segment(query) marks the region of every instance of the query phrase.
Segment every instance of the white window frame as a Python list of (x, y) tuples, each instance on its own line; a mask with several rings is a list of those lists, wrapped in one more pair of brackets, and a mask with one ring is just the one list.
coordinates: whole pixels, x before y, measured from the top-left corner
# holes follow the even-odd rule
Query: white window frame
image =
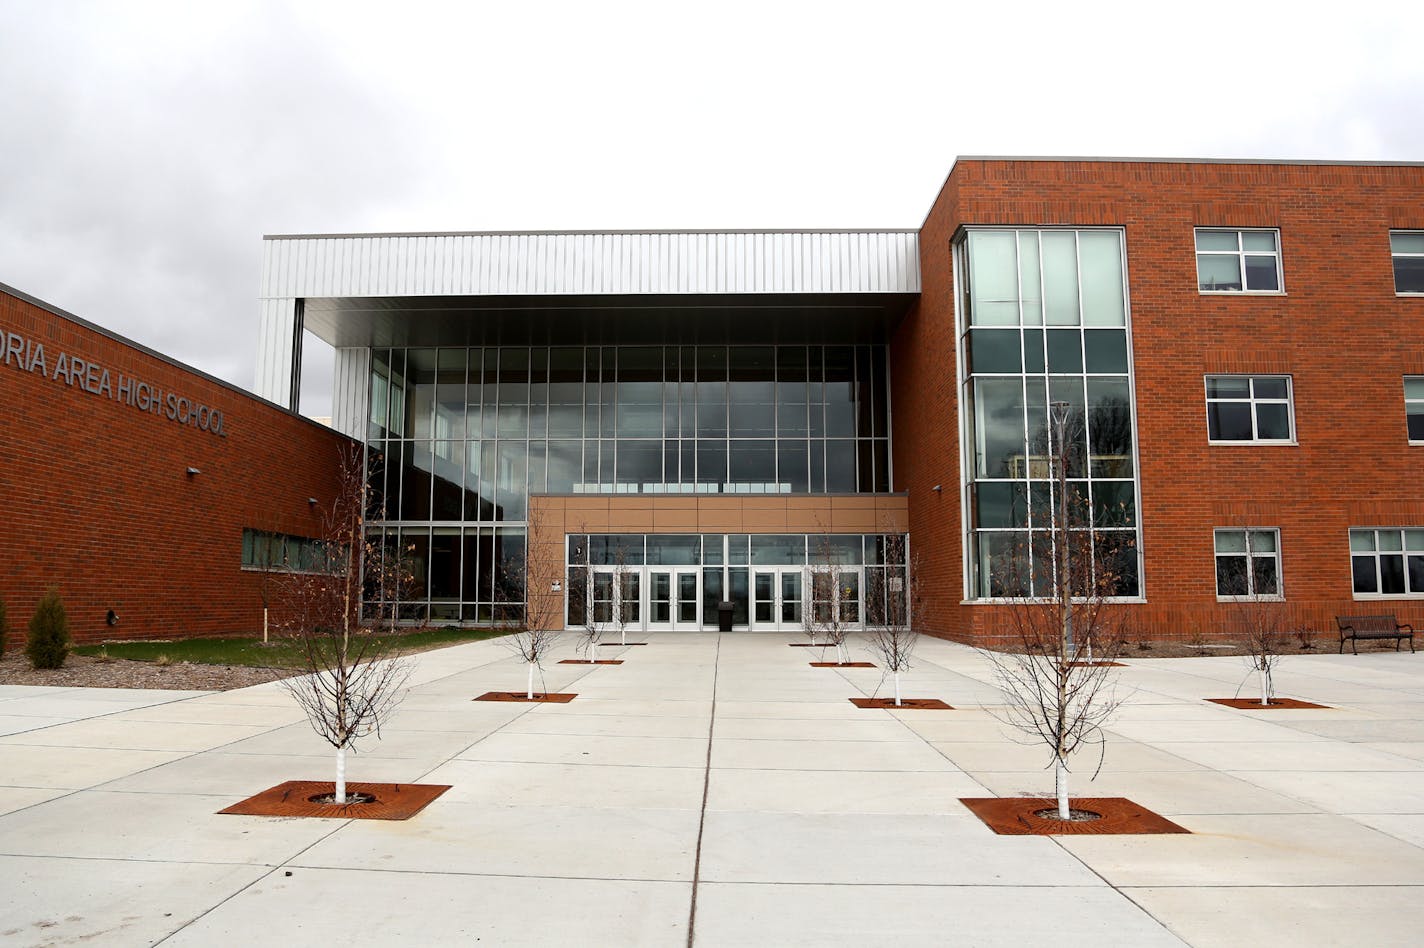
[[(1409, 579), (1409, 556), (1424, 556), (1424, 545), (1418, 544), (1409, 545), (1407, 534), (1414, 531), (1424, 532), (1424, 526), (1395, 526), (1391, 527), (1349, 527), (1347, 547), (1350, 559), (1349, 565), (1353, 599), (1358, 600), (1424, 600), (1424, 588), (1411, 589)], [(1354, 559), (1358, 556), (1372, 556), (1375, 562), (1375, 583), (1377, 591), (1382, 585), (1380, 558), (1382, 554), (1403, 556), (1405, 588), (1404, 593), (1359, 592), (1354, 589)], [(1401, 540), (1401, 550), (1381, 550), (1379, 539), (1380, 533), (1399, 533)], [(1354, 537), (1355, 533), (1371, 533), (1372, 551), (1354, 551)]]
[[(1224, 556), (1236, 557), (1243, 556), (1247, 558), (1247, 574), (1248, 592), (1243, 595), (1230, 595), (1222, 594), (1218, 583), (1216, 587), (1216, 597), (1219, 602), (1256, 601), (1284, 601), (1284, 591), (1280, 531), (1275, 527), (1248, 526), (1244, 527), (1218, 527), (1213, 530), (1214, 550), (1213, 565)], [(1275, 562), (1276, 592), (1267, 594), (1258, 594), (1255, 588), (1255, 574), (1250, 560), (1272, 558)], [(1252, 533), (1269, 532), (1275, 536), (1274, 551), (1258, 552), (1252, 550), (1250, 537)], [(1245, 541), (1245, 550), (1221, 552), (1218, 546), (1220, 535), (1233, 534), (1243, 534)], [(1213, 576), (1218, 575), (1214, 567)]]
[[(1211, 373), (1204, 376), (1205, 403), (1208, 443), (1214, 445), (1296, 445), (1293, 377), (1288, 374), (1259, 373), (1255, 374), (1227, 373)], [(1213, 403), (1245, 403), (1251, 406), (1252, 439), (1215, 439), (1211, 438), (1210, 407)], [(1261, 438), (1258, 434), (1258, 421), (1256, 409), (1257, 404), (1283, 404), (1287, 407), (1289, 430), (1289, 436), (1283, 439)], [(1250, 394), (1245, 398), (1224, 398), (1211, 396), (1209, 386), (1212, 379), (1230, 379), (1247, 379), (1250, 383)], [(1283, 400), (1274, 398), (1258, 398), (1255, 394), (1254, 380), (1259, 378), (1266, 379), (1284, 379), (1286, 384), (1286, 396)]]
[[(1242, 284), (1242, 289), (1207, 289), (1202, 287), (1199, 265), (1197, 269), (1197, 288), (1199, 293), (1205, 295), (1285, 295), (1282, 260), (1282, 248), (1279, 228), (1268, 228), (1195, 227), (1194, 232), (1194, 263), (1198, 263), (1202, 256), (1232, 256), (1236, 258)], [(1266, 251), (1243, 249), (1243, 234), (1268, 233), (1274, 236), (1275, 248), (1270, 255), (1274, 257), (1277, 289), (1251, 289), (1247, 287), (1246, 256), (1266, 256)], [(1236, 250), (1203, 250), (1199, 248), (1200, 237), (1202, 233), (1225, 234), (1236, 234)]]
[(1396, 251), (1393, 246), (1393, 239), (1396, 235), (1405, 236), (1417, 236), (1424, 237), (1424, 231), (1405, 229), (1398, 229), (1389, 231), (1391, 247), (1391, 271), (1395, 284), (1395, 290), (1396, 296), (1407, 297), (1424, 297), (1424, 291), (1399, 291), (1397, 275), (1394, 271), (1394, 261), (1399, 258), (1424, 258), (1424, 251)]
[[(1406, 434), (1408, 438), (1408, 428), (1409, 406), (1414, 405), (1420, 406), (1420, 411), (1424, 411), (1424, 376), (1404, 375), (1405, 393)], [(1411, 397), (1408, 390), (1410, 381), (1416, 382), (1421, 390), (1421, 394), (1415, 397)], [(1424, 439), (1407, 438), (1411, 445), (1424, 445)]]

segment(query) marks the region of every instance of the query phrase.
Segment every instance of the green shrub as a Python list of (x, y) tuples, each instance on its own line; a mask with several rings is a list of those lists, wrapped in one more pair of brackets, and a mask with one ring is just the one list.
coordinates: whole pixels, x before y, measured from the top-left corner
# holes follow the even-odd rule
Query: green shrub
[(51, 589), (40, 602), (30, 621), (26, 649), (26, 654), (35, 669), (57, 669), (62, 666), (70, 650), (69, 622), (57, 590)]

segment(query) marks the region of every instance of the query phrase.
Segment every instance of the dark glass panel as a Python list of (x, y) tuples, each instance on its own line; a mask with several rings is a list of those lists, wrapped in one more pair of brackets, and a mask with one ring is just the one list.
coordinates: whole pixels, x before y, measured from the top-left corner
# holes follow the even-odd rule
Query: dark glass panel
[(1087, 387), (1089, 405), (1088, 418), (1092, 477), (1132, 477), (1132, 426), (1130, 393), (1127, 379), (1088, 379)]
[(1277, 560), (1273, 557), (1254, 557), (1252, 564), (1254, 594), (1262, 596), (1273, 596), (1279, 593), (1277, 570)]
[(1380, 593), (1387, 595), (1403, 595), (1405, 591), (1404, 556), (1397, 554), (1383, 554), (1378, 557), (1380, 569)]
[[(663, 382), (663, 437), (675, 439), (681, 435), (682, 429), (679, 399), (679, 383), (672, 381)], [(677, 351), (670, 348), (669, 351)]]
[(467, 350), (463, 348), (441, 348), (438, 353), (438, 367), (436, 375), (434, 437), (438, 439), (461, 440), (465, 439), (466, 375)]
[(625, 566), (642, 566), (645, 558), (645, 537), (641, 534), (595, 534), (588, 537), (589, 555), (589, 562), (594, 565)]
[(1287, 380), (1283, 377), (1254, 377), (1251, 381), (1255, 397), (1259, 399), (1287, 399), (1288, 387)]
[(854, 348), (845, 346), (831, 346), (825, 348), (825, 382), (823, 391), (826, 435), (832, 437), (853, 437), (856, 432), (855, 384), (854, 375)]
[(1353, 593), (1378, 593), (1376, 570), (1376, 561), (1374, 556), (1352, 556)]
[(661, 437), (663, 424), (662, 350), (658, 347), (629, 347), (618, 350), (617, 419), (617, 433), (620, 438)]
[(1248, 403), (1210, 402), (1207, 406), (1209, 439), (1220, 441), (1249, 441), (1253, 437), (1251, 417), (1251, 408)]
[(873, 450), (875, 461), (875, 479), (871, 488), (876, 492), (888, 492), (892, 490), (889, 442), (884, 439), (876, 439), (873, 443)]
[(1048, 372), (1052, 374), (1076, 374), (1083, 372), (1082, 333), (1076, 329), (1051, 329), (1046, 331)]
[(547, 443), (543, 441), (529, 442), (528, 449), (528, 494), (542, 493), (546, 492), (546, 467)]
[(1257, 434), (1260, 439), (1271, 440), (1286, 440), (1290, 438), (1289, 406), (1285, 404), (1256, 404), (1257, 424)]
[(727, 442), (718, 440), (700, 440), (696, 442), (696, 483), (713, 484), (725, 484), (728, 478)]
[(672, 578), (670, 574), (664, 571), (657, 571), (650, 574), (649, 592), (650, 608), (649, 620), (653, 623), (665, 624), (671, 621)]
[(710, 565), (722, 565), (724, 561), (724, 547), (725, 537), (721, 534), (710, 534), (702, 536), (702, 543), (703, 563)]
[[(1025, 477), (1025, 452), (1022, 384), (1018, 378), (994, 379), (975, 379), (972, 412), (976, 429), (977, 451), (976, 472), (979, 477)], [(1045, 452), (1036, 444), (1030, 454), (1041, 456)]]
[(477, 600), (479, 551), (479, 533), (477, 529), (465, 529), (462, 536), (462, 599), (468, 602)]
[(599, 464), (600, 442), (596, 440), (588, 440), (581, 443), (583, 447), (582, 471), (580, 482), (584, 484), (599, 484)]
[(526, 515), (527, 487), (527, 466), (528, 454), (527, 443), (522, 441), (500, 441), (499, 445), (496, 489), (497, 495), (498, 520), (523, 520)]
[(1408, 439), (1412, 441), (1424, 441), (1424, 404), (1417, 403), (1406, 405)]
[[(872, 437), (875, 432), (874, 410), (875, 404), (873, 385), (874, 380), (871, 365), (871, 346), (857, 346), (856, 351), (856, 378), (855, 399), (857, 410), (857, 434), (861, 437)], [(871, 478), (867, 473), (862, 482), (869, 483)]]
[(752, 565), (804, 565), (806, 561), (806, 541), (803, 535), (750, 535), (750, 561)]
[(814, 493), (825, 492), (826, 474), (826, 442), (822, 440), (810, 440), (808, 447), (808, 451), (810, 463), (810, 473), (809, 492)]
[(1084, 331), (1085, 366), (1087, 373), (1102, 374), (1125, 374), (1129, 370), (1125, 331), (1118, 329), (1089, 329)]
[(585, 567), (572, 566), (567, 571), (567, 599), (568, 613), (567, 624), (571, 627), (583, 626), (587, 622), (588, 598), (588, 571)]
[(1424, 293), (1424, 257), (1406, 257), (1394, 256), (1393, 263), (1395, 282), (1396, 293)]
[(826, 491), (832, 493), (852, 493), (857, 491), (856, 476), (856, 441), (849, 439), (830, 439), (825, 442), (826, 448)]
[(862, 535), (836, 534), (814, 534), (807, 537), (809, 563), (814, 567), (822, 567), (832, 565), (859, 565), (863, 558)]
[(807, 369), (808, 349), (804, 346), (781, 346), (776, 351), (776, 366), (777, 380), (787, 382), (804, 382), (808, 380)]
[[(498, 408), (497, 400), (498, 390), (500, 349), (493, 347), (488, 347), (483, 350), (482, 410), (480, 436), (487, 439), (496, 437), (497, 432)], [(474, 437), (476, 433), (473, 429), (473, 420), (471, 416), (470, 437)]]
[(547, 491), (552, 494), (566, 494), (573, 492), (573, 485), (582, 480), (582, 441), (550, 441), (548, 445), (547, 466)]
[(1212, 398), (1248, 398), (1251, 393), (1251, 380), (1247, 377), (1239, 377), (1217, 376), (1206, 379), (1207, 397)]
[(759, 441), (730, 441), (728, 482), (746, 484), (765, 484), (774, 483), (776, 479), (776, 442), (769, 440)]
[(993, 373), (1021, 373), (1023, 369), (1020, 348), (1020, 332), (1016, 329), (990, 329), (976, 328), (969, 332), (969, 371), (974, 374)]
[(1410, 554), (1407, 558), (1407, 563), (1409, 590), (1410, 594), (1417, 594), (1424, 593), (1424, 556)]
[(430, 471), (433, 463), (431, 441), (418, 441), (406, 445), (407, 451), (404, 462), (400, 518), (406, 520), (428, 520), (430, 515), (431, 476)]
[(408, 602), (427, 599), (429, 572), (430, 536), (428, 528), (413, 528), (407, 527), (400, 530), (400, 542), (402, 546), (402, 562), (412, 577), (409, 586), (398, 591), (401, 599)]
[(1277, 269), (1277, 258), (1273, 255), (1269, 256), (1261, 255), (1245, 255), (1245, 265), (1246, 289), (1256, 291), (1274, 291), (1279, 289), (1279, 285)]
[(702, 604), (703, 624), (704, 628), (716, 629), (718, 625), (718, 605), (722, 598), (723, 574), (722, 569), (703, 569), (702, 574)]
[(732, 621), (734, 626), (746, 626), (749, 621), (749, 570), (744, 567), (728, 568), (728, 597), (733, 603)]
[(367, 446), (367, 490), (366, 499), (367, 505), (366, 516), (368, 520), (379, 521), (387, 519), (385, 485), (386, 463), (384, 445), (372, 444)]
[(873, 441), (866, 439), (862, 439), (857, 442), (857, 480), (858, 490), (862, 492), (870, 492), (874, 490), (875, 477)]
[(678, 485), (682, 482), (679, 470), (679, 442), (672, 440), (662, 442), (663, 466), (663, 484)]
[(432, 421), (434, 412), (435, 386), (437, 371), (437, 351), (432, 348), (407, 349), (407, 385), (406, 400), (407, 416), (404, 436), (419, 439), (429, 439), (432, 435)]
[(496, 504), (496, 473), (498, 468), (497, 457), (497, 444), (493, 441), (483, 441), (481, 445), (480, 506), (480, 519), (489, 520), (499, 519), (499, 513)]
[(461, 554), (460, 533), (458, 529), (437, 529), (433, 531), (430, 543), (430, 580), (429, 593), (431, 600), (443, 600), (449, 602), (459, 602), (461, 574), (460, 568)]
[(390, 350), (373, 348), (371, 358), (371, 393), (369, 409), (370, 415), (368, 433), (368, 441), (378, 441), (387, 437), (390, 410), (392, 375), (390, 363)]
[(790, 486), (789, 490), (794, 493), (806, 493), (809, 489), (807, 442), (803, 440), (779, 440), (776, 445), (777, 451), (777, 483)]
[(1023, 348), (1024, 372), (1031, 374), (1045, 373), (1044, 331), (1040, 329), (1025, 329), (1023, 335)]
[(462, 520), (464, 469), (464, 442), (438, 441), (434, 443), (432, 520)]
[(572, 564), (588, 564), (589, 539), (588, 535), (578, 534), (567, 535), (567, 561)]
[(663, 484), (662, 467), (662, 441), (652, 440), (618, 440), (617, 447), (615, 482), (625, 484)]
[(874, 437), (883, 438), (889, 436), (889, 403), (888, 376), (886, 364), (887, 351), (884, 345), (871, 346), (871, 357), (873, 386), (874, 414), (872, 433)]
[(1095, 527), (1125, 527), (1135, 525), (1135, 494), (1133, 481), (1094, 481), (1092, 488), (1094, 508), (1093, 515)]
[(981, 528), (997, 528), (1022, 527), (1027, 525), (1027, 483), (1020, 481), (981, 481), (973, 485), (975, 526)]
[(730, 383), (729, 400), (729, 429), (732, 437), (773, 437), (777, 414), (776, 388), (775, 383), (768, 381), (734, 381)]
[(496, 566), (494, 602), (519, 603), (524, 602), (525, 590), (525, 550), (526, 538), (523, 529), (500, 528), (495, 531), (493, 552)]
[(808, 403), (808, 431), (811, 437), (824, 437), (826, 428), (824, 397), (825, 385), (820, 382), (807, 383), (806, 392)]
[(749, 546), (750, 536), (746, 534), (731, 534), (726, 537), (727, 561), (728, 565), (747, 565), (749, 561)]
[(649, 565), (697, 565), (700, 561), (701, 536), (694, 535), (649, 534), (646, 538), (646, 557)]

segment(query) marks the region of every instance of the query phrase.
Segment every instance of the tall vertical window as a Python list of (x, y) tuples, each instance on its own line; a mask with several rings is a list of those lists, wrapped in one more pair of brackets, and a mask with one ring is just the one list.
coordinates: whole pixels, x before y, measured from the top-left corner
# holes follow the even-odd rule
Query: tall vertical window
[(1408, 439), (1412, 443), (1424, 443), (1424, 376), (1405, 376), (1404, 381), (1404, 397)]
[(1276, 230), (1236, 230), (1199, 228), (1195, 232), (1196, 255), (1199, 291), (1206, 292), (1279, 292), (1282, 286), (1278, 234)]
[(1424, 528), (1356, 528), (1349, 531), (1352, 569), (1353, 591), (1357, 597), (1397, 596), (1424, 597)]
[(1391, 250), (1396, 294), (1424, 294), (1424, 232), (1395, 231), (1390, 234)]
[[(1122, 232), (1117, 229), (983, 229), (970, 229), (956, 248), (960, 284), (961, 348), (965, 377), (963, 392), (966, 524), (971, 594), (978, 599), (1042, 595), (1053, 590), (1051, 536), (1060, 517), (1090, 546), (1093, 571), (1111, 579), (1118, 595), (1133, 596), (1139, 593), (1133, 404)], [(1066, 512), (1052, 481), (1059, 446), (1051, 442), (1049, 406), (1058, 401), (1070, 406), (1065, 439), (1069, 496)]]
[(1244, 529), (1227, 528), (1215, 530), (1216, 591), (1219, 598), (1276, 598), (1281, 596), (1279, 534), (1277, 529), (1254, 528)]

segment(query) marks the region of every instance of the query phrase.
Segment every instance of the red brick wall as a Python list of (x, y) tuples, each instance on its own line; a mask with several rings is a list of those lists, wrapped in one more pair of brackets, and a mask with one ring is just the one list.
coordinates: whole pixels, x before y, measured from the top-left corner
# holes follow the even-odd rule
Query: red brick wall
[[(1388, 238), (1390, 228), (1424, 228), (1424, 167), (1141, 162), (963, 160), (958, 162), (921, 231), (922, 300), (898, 332), (892, 348), (897, 488), (909, 490), (912, 541), (937, 592), (933, 627), (954, 637), (984, 636), (1002, 617), (993, 606), (959, 606), (963, 597), (950, 241), (959, 225), (1112, 225), (1126, 228), (1139, 446), (1146, 604), (1124, 606), (1127, 622), (1141, 637), (1212, 635), (1232, 625), (1232, 606), (1216, 603), (1212, 529), (1245, 524), (1280, 527), (1284, 589), (1292, 622), (1332, 630), (1335, 613), (1390, 612), (1424, 627), (1424, 602), (1403, 600), (1358, 602), (1352, 598), (1348, 537), (1350, 526), (1424, 526), (1424, 446), (1407, 445), (1401, 375), (1424, 374), (1424, 299), (1395, 297)], [(1293, 376), (1297, 446), (1207, 445), (1203, 374), (1267, 372)], [(1194, 226), (1273, 227), (1280, 229), (1285, 296), (1203, 296), (1195, 288)]]
[[(0, 291), (0, 337), (18, 336), (44, 347), (46, 371), (27, 371), (0, 346), (0, 594), (9, 608), (10, 648), (21, 646), (29, 618), (47, 587), (60, 590), (76, 641), (250, 633), (261, 629), (260, 574), (240, 570), (243, 527), (310, 536), (319, 531), (319, 508), (307, 503), (312, 496), (329, 508), (343, 436), (21, 298)], [(220, 411), (225, 437), (165, 417), (169, 393)], [(95, 363), (94, 387), (102, 383), (101, 368), (109, 371), (109, 392), (94, 393), (54, 377), (60, 353)], [(163, 391), (160, 413), (141, 411), (118, 395), (120, 374)], [(109, 608), (120, 615), (116, 628), (104, 624)]]

